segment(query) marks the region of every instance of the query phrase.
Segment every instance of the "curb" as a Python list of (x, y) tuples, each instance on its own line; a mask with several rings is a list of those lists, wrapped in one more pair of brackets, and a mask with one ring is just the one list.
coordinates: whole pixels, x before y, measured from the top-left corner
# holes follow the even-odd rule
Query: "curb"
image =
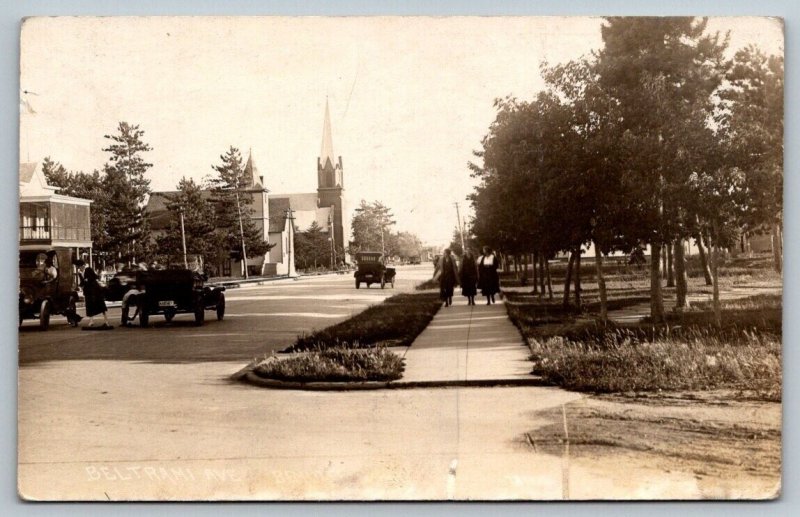
[(356, 391), (390, 389), (447, 388), (454, 387), (523, 387), (527, 386), (544, 387), (555, 386), (551, 383), (547, 383), (538, 377), (514, 379), (451, 380), (445, 381), (391, 381), (387, 382), (377, 381), (355, 382), (308, 382), (284, 381), (263, 378), (250, 371), (240, 371), (233, 375), (231, 379), (247, 383), (259, 387), (273, 389), (314, 391)]

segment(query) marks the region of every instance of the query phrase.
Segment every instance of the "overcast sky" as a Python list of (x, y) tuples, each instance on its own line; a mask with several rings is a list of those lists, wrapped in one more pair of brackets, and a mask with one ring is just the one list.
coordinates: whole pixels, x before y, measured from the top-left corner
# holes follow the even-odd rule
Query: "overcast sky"
[[(20, 88), (36, 93), (26, 97), (36, 114), (21, 115), (20, 156), (38, 162), (48, 155), (69, 169), (90, 172), (106, 163), (104, 134), (113, 133), (119, 120), (139, 124), (153, 150), (146, 157), (154, 165), (148, 174), (153, 191), (174, 189), (181, 175), (202, 180), (231, 144), (241, 149), (245, 157), (250, 149), (271, 193), (312, 192), (317, 188), (316, 161), (320, 151), (325, 99), (330, 101), (334, 153), (343, 157), (346, 198), (352, 210), (361, 200), (380, 200), (394, 210), (398, 230), (412, 231), (431, 244), (448, 243), (457, 219), (453, 202), (461, 202), (463, 217), (469, 209), (465, 197), (474, 187), (466, 165), (494, 117), (493, 100), (509, 94), (529, 100), (544, 86), (538, 71), (542, 59), (554, 63), (575, 59), (601, 46), (599, 18), (564, 17), (504, 18), (282, 18), (251, 17), (211, 18), (29, 18), (22, 29)], [(709, 30), (731, 30), (732, 49), (754, 42), (769, 53), (783, 52), (783, 33), (779, 21), (761, 18), (714, 18)]]

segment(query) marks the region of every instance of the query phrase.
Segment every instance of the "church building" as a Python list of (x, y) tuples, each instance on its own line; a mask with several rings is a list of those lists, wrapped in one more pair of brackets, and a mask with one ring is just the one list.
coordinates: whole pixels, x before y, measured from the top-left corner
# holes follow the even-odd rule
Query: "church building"
[[(255, 275), (294, 275), (294, 233), (306, 231), (315, 221), (323, 232), (333, 238), (337, 252), (337, 262), (348, 261), (347, 255), (342, 256), (342, 249), (345, 254), (349, 244), (350, 228), (344, 189), (342, 158), (334, 156), (329, 108), (326, 100), (320, 155), (317, 159), (317, 192), (282, 194), (269, 193), (263, 175), (259, 173), (251, 149), (244, 168), (247, 186), (242, 195), (252, 199), (250, 216), (265, 239), (274, 246), (263, 256), (247, 258), (249, 273)], [(167, 206), (167, 197), (176, 194), (172, 192), (154, 192), (148, 202), (147, 210), (154, 238), (167, 229), (170, 216)], [(244, 276), (243, 264), (236, 259), (228, 259), (222, 266), (222, 271), (217, 272), (221, 276)], [(205, 190), (204, 194), (210, 199), (212, 193)]]

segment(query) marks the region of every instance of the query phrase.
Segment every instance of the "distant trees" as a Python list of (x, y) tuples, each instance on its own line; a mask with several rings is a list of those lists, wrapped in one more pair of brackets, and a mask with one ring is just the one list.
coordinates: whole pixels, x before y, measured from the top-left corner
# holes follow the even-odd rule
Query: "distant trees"
[(329, 267), (331, 264), (332, 252), (331, 242), (328, 235), (319, 225), (316, 221), (313, 221), (309, 227), (303, 231), (299, 231), (295, 234), (294, 247), (296, 262), (300, 268), (304, 269), (321, 267)]
[(750, 48), (739, 51), (731, 62), (723, 57), (728, 39), (705, 33), (706, 20), (691, 18), (608, 18), (602, 28), (604, 47), (592, 57), (553, 66), (541, 65), (547, 88), (529, 102), (510, 97), (496, 100), (497, 115), (475, 156), (482, 161), (468, 165), (480, 183), (471, 197), (475, 215), (473, 230), (478, 239), (510, 255), (531, 254), (542, 275), (547, 273), (546, 261), (560, 251), (571, 255), (565, 289), (566, 304), (573, 267), (580, 263), (581, 249), (591, 243), (595, 249), (602, 318), (608, 313), (602, 267), (603, 255), (615, 250), (630, 252), (647, 243), (651, 250), (651, 315), (654, 321), (663, 321), (664, 315), (659, 255), (668, 247), (674, 260), (677, 307), (682, 308), (686, 302), (686, 282), (683, 246), (690, 237), (711, 243), (716, 258), (719, 248), (730, 247), (739, 234), (771, 230), (778, 249), (781, 214), (783, 61)]
[(351, 255), (363, 251), (381, 251), (386, 249), (386, 254), (390, 256), (394, 247), (390, 235), (390, 229), (395, 223), (391, 209), (377, 201), (371, 203), (361, 200), (359, 207), (355, 209), (356, 213), (351, 224), (353, 237), (350, 248)]

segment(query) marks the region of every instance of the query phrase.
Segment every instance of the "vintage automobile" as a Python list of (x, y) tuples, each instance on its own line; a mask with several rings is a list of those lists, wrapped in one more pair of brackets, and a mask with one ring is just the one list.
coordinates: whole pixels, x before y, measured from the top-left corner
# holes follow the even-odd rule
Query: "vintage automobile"
[(393, 288), (396, 272), (395, 268), (387, 268), (384, 263), (384, 257), (382, 253), (378, 252), (360, 252), (356, 254), (357, 269), (354, 274), (355, 280), (355, 288), (360, 288), (361, 283), (365, 283), (369, 288), (372, 283), (380, 283), (382, 289), (389, 282)]
[[(105, 285), (105, 299), (109, 301), (121, 301), (126, 292), (133, 288), (136, 284), (136, 276), (139, 270), (134, 268), (123, 268), (108, 279)], [(104, 276), (108, 275), (104, 271)]]
[[(74, 264), (75, 252), (72, 248), (45, 246), (39, 248), (19, 250), (19, 325), (21, 326), (24, 319), (38, 319), (41, 330), (48, 330), (51, 314), (65, 314), (71, 324), (77, 324), (75, 307), (78, 300), (77, 283), (78, 278)], [(55, 279), (47, 271), (49, 262), (55, 270)]]
[[(143, 292), (137, 295), (134, 303), (138, 307), (140, 327), (148, 327), (150, 316), (161, 313), (169, 323), (177, 313), (194, 313), (195, 322), (198, 326), (204, 323), (206, 310), (214, 310), (218, 320), (223, 320), (225, 312), (225, 287), (205, 285), (206, 275), (192, 270), (182, 268), (176, 269), (138, 271), (136, 275), (136, 285), (143, 288)], [(123, 320), (127, 313), (123, 310)], [(128, 321), (122, 321), (124, 326)]]

